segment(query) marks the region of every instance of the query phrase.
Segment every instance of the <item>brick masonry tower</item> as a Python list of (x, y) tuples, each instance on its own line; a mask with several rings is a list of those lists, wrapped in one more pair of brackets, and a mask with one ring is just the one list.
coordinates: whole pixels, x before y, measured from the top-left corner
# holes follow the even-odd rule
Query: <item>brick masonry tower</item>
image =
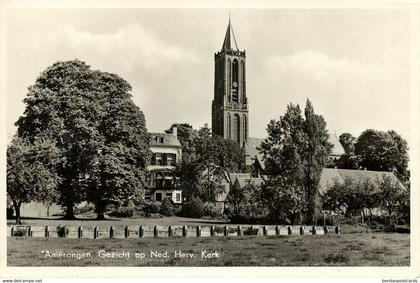
[(248, 104), (246, 94), (246, 78), (245, 80), (246, 60), (245, 51), (239, 51), (235, 36), (233, 32), (231, 21), (229, 17), (229, 22), (221, 51), (215, 54), (215, 71), (214, 98), (212, 102), (212, 133), (227, 139), (235, 140), (241, 147), (248, 138)]

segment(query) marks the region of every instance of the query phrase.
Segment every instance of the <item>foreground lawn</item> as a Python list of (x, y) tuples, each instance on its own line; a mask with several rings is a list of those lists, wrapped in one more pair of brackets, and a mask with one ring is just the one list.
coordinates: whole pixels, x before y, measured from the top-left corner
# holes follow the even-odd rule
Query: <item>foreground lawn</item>
[[(410, 262), (410, 234), (388, 234), (354, 233), (356, 234), (328, 235), (287, 236), (258, 236), (195, 238), (153, 238), (131, 239), (96, 239), (40, 238), (8, 238), (8, 255), (7, 260), (9, 266), (408, 266)], [(54, 258), (46, 256), (46, 251), (53, 253), (71, 253), (85, 256), (90, 253), (90, 257), (82, 258)], [(113, 252), (120, 252), (121, 258), (100, 258), (98, 252), (102, 250), (108, 252), (111, 257)]]

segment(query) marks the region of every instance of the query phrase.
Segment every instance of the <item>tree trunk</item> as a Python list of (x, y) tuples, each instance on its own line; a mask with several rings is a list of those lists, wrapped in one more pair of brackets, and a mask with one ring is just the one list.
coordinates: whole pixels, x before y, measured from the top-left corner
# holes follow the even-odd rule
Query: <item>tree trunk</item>
[(72, 220), (76, 219), (75, 215), (74, 214), (74, 202), (72, 201), (68, 201), (66, 207), (66, 212), (65, 216), (61, 219)]
[(21, 219), (20, 208), (20, 204), (14, 202), (13, 205), (14, 205), (16, 220), (16, 224), (22, 224)]
[(104, 211), (105, 213), (106, 203), (103, 201), (99, 200), (98, 202), (97, 200), (95, 207), (96, 205), (97, 216), (97, 220), (105, 220), (105, 216)]

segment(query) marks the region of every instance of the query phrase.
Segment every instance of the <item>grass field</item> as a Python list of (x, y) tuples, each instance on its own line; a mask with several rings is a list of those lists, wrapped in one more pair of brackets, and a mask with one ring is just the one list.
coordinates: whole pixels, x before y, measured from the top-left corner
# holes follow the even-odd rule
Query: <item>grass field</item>
[[(359, 233), (337, 235), (279, 236), (252, 237), (248, 236), (236, 237), (190, 238), (153, 238), (131, 239), (98, 239), (38, 238), (8, 238), (8, 266), (15, 266), (408, 266), (410, 262), (410, 234)], [(51, 253), (70, 253), (81, 256), (90, 253), (90, 257), (78, 259), (74, 258), (54, 258), (46, 256), (47, 249)], [(98, 256), (101, 249), (107, 252), (123, 252), (131, 254), (129, 258), (102, 258)], [(176, 250), (182, 252), (186, 257), (179, 256), (175, 257)], [(153, 257), (152, 253), (159, 254), (166, 257)], [(202, 252), (207, 256), (214, 256), (210, 258), (203, 257)]]

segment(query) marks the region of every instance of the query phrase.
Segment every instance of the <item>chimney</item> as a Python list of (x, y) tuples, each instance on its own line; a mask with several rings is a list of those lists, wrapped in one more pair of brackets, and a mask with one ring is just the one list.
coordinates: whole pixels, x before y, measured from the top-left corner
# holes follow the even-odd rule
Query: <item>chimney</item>
[(364, 167), (364, 171), (367, 171), (367, 169), (368, 168)]
[(173, 126), (172, 131), (173, 136), (177, 137), (177, 126)]

